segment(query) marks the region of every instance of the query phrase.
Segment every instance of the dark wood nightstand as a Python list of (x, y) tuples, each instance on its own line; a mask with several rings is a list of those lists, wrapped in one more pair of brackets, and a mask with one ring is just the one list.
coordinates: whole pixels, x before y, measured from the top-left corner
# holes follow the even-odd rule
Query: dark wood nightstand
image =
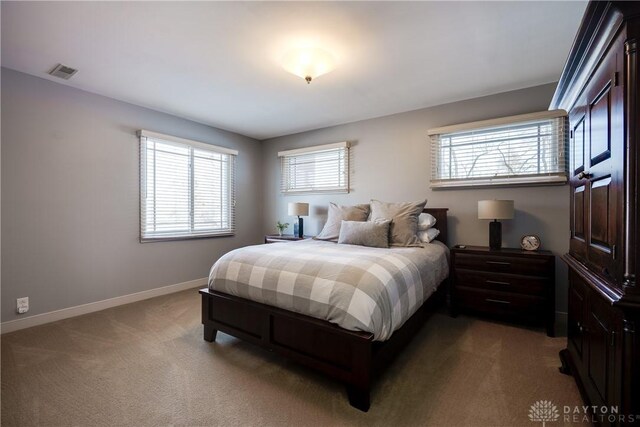
[(493, 316), (498, 318), (546, 325), (547, 336), (554, 336), (555, 310), (555, 256), (549, 251), (526, 251), (519, 249), (509, 249), (491, 250), (487, 247), (468, 246), (464, 248), (454, 247), (451, 252), (451, 266), (450, 309), (452, 317), (460, 311), (479, 313)]
[(285, 234), (281, 235), (276, 234), (272, 235), (265, 235), (264, 240), (264, 244), (271, 243), (278, 243), (296, 241), (303, 240), (311, 238), (311, 236), (305, 236), (301, 238), (297, 236), (290, 234)]

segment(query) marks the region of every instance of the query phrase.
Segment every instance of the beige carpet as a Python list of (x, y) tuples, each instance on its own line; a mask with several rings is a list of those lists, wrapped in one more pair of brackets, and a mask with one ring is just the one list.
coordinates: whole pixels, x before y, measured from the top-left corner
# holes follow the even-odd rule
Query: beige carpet
[[(315, 373), (220, 332), (216, 343), (207, 343), (202, 338), (199, 294), (194, 290), (157, 298), (5, 335), (1, 338), (1, 420), (3, 426), (60, 425), (96, 426), (101, 425), (209, 425), (268, 426), (272, 425), (481, 426), (541, 426), (528, 420), (529, 406), (539, 399), (550, 400), (559, 405), (580, 405), (579, 393), (572, 379), (558, 372), (558, 351), (564, 346), (565, 338), (549, 338), (540, 330), (531, 330), (462, 316), (454, 320), (443, 314), (434, 315), (386, 373), (373, 387), (371, 411), (363, 413), (350, 407), (343, 387)], [(560, 422), (546, 423), (549, 427), (564, 424)]]

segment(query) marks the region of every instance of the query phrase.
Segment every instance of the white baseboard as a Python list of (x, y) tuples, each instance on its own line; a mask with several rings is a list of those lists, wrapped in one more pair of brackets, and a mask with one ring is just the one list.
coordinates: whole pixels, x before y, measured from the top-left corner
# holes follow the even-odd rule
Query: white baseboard
[(103, 310), (114, 307), (176, 292), (207, 285), (207, 277), (193, 280), (135, 293), (63, 309), (14, 320), (3, 322), (0, 327), (1, 334), (7, 333), (52, 322), (82, 315)]

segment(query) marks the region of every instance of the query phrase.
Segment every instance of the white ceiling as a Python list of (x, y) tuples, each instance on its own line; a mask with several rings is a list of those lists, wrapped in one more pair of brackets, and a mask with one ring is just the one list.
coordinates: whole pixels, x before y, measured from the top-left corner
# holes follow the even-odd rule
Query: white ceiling
[[(2, 2), (2, 66), (113, 98), (162, 111), (260, 139), (267, 138), (557, 81), (587, 2), (193, 2)], [(332, 52), (338, 59), (338, 69), (308, 84), (283, 70), (279, 62), (289, 48), (310, 44)], [(58, 62), (80, 69), (68, 82), (45, 74)]]

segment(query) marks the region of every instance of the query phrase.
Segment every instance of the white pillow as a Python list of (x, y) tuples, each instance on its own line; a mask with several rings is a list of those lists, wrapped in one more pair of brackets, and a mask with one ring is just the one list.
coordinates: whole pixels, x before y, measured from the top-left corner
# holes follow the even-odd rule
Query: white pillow
[(418, 231), (425, 231), (429, 229), (435, 225), (436, 223), (436, 218), (430, 214), (426, 213), (422, 213), (419, 215), (418, 222)]
[(432, 228), (427, 229), (429, 230), (424, 231), (420, 231), (418, 232), (418, 236), (421, 242), (427, 243), (431, 243), (440, 233), (438, 229)]

